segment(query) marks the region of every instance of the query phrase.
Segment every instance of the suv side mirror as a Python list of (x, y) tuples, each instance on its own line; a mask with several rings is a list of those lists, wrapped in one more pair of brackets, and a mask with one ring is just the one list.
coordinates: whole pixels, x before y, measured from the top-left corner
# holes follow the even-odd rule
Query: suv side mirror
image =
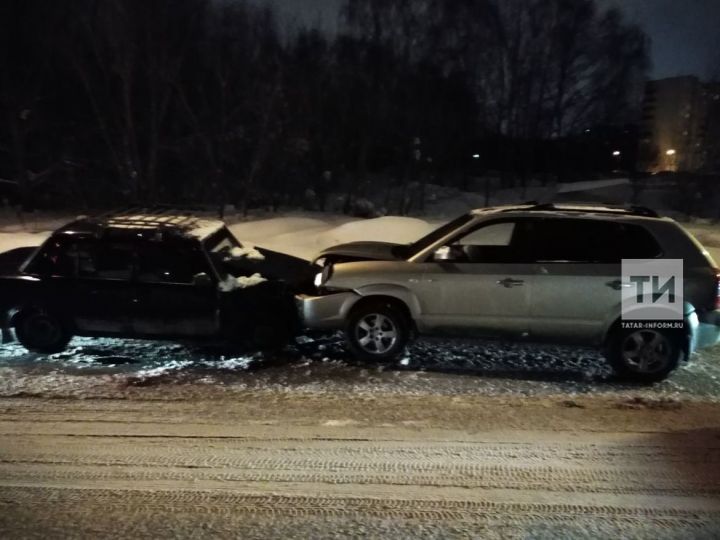
[(193, 276), (193, 285), (197, 287), (211, 287), (213, 284), (212, 280), (208, 274), (204, 272), (202, 272)]
[(462, 260), (463, 256), (462, 250), (457, 246), (451, 245), (448, 245), (437, 248), (433, 254), (433, 260), (439, 262), (444, 261), (448, 262)]

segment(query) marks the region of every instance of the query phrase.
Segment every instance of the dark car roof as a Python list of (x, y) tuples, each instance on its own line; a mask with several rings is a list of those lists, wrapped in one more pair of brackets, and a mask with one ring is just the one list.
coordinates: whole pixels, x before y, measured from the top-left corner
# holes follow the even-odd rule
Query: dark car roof
[(105, 214), (99, 216), (79, 218), (57, 230), (55, 234), (100, 236), (110, 231), (121, 237), (126, 232), (128, 236), (147, 233), (168, 232), (202, 241), (221, 229), (225, 226), (223, 221), (216, 219), (211, 219), (175, 211), (144, 211), (140, 209)]

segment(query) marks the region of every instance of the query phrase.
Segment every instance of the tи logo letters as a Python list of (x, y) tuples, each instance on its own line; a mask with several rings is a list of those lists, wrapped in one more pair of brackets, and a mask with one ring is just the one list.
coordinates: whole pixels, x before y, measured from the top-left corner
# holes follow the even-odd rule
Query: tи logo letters
[(621, 318), (625, 321), (683, 321), (683, 259), (622, 259), (622, 266), (620, 288), (622, 292), (622, 299)]

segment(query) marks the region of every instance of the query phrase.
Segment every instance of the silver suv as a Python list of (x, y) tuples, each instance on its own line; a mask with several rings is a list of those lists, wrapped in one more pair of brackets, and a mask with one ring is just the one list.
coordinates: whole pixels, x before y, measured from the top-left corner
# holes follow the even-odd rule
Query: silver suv
[[(412, 244), (402, 245), (379, 242), (356, 242), (333, 247), (320, 253), (315, 262), (324, 268), (316, 277), (317, 295), (296, 297), (302, 318), (308, 328), (343, 329), (351, 351), (361, 359), (389, 360), (401, 354), (411, 337), (417, 334), (446, 334), (600, 346), (616, 371), (626, 378), (644, 382), (661, 380), (696, 349), (720, 342), (720, 272), (707, 251), (676, 222), (643, 208), (619, 208), (603, 206), (532, 204), (479, 209), (453, 220)], [(684, 321), (673, 328), (628, 328), (621, 321), (621, 290), (629, 285), (621, 280), (621, 259), (683, 259), (684, 273)]]

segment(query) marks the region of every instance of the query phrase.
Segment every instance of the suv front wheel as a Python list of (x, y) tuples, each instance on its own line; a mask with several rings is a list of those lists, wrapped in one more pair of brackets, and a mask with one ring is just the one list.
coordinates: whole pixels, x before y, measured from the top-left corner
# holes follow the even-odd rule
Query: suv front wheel
[(363, 303), (351, 312), (345, 332), (347, 341), (355, 357), (364, 360), (384, 361), (394, 359), (402, 353), (410, 338), (410, 322), (405, 314), (391, 302), (379, 301)]
[(608, 359), (613, 368), (623, 379), (644, 383), (650, 383), (663, 380), (677, 367), (682, 355), (681, 342), (677, 333), (654, 329), (618, 329), (611, 335), (608, 350)]

